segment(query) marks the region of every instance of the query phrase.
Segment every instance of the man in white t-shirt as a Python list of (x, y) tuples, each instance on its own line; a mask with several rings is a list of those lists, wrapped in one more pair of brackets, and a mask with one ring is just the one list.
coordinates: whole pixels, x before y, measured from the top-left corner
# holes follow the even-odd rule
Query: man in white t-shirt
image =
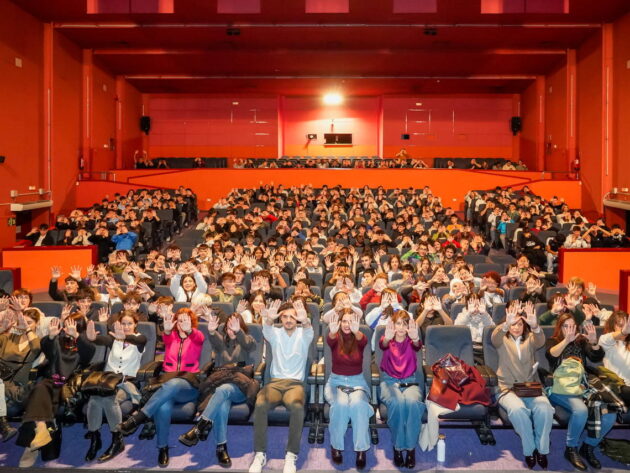
[[(290, 412), (289, 435), (283, 473), (295, 473), (297, 456), (299, 449), (303, 428), (305, 395), (303, 381), (305, 376), (306, 364), (314, 333), (303, 302), (298, 300), (293, 303), (285, 303), (280, 306), (280, 301), (273, 301), (268, 309), (263, 310), (263, 335), (270, 345), (272, 353), (272, 363), (270, 368), (271, 380), (258, 392), (254, 413), (254, 443), (255, 457), (249, 469), (249, 473), (260, 473), (266, 462), (268, 411), (282, 403)], [(273, 327), (274, 322), (279, 318), (282, 327)]]

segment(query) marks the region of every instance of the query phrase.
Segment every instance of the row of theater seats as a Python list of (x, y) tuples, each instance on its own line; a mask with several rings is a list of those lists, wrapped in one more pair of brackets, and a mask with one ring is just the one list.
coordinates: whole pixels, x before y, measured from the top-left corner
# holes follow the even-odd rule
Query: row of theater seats
[(154, 164), (160, 161), (165, 161), (168, 168), (177, 169), (188, 169), (201, 167), (208, 168), (228, 168), (228, 158), (224, 157), (200, 157), (203, 163), (203, 166), (195, 165), (195, 158), (179, 157), (158, 157), (153, 159)]
[[(308, 442), (323, 442), (323, 433), (329, 419), (329, 408), (324, 399), (323, 390), (331, 372), (332, 358), (330, 348), (316, 336), (312, 343), (303, 381), (306, 395), (306, 418), (309, 429)], [(423, 350), (418, 353), (416, 379), (426, 394), (433, 380), (431, 366), (447, 353), (453, 354), (472, 366), (473, 362), (473, 345), (469, 328), (461, 326), (430, 326), (427, 330)], [(374, 444), (378, 443), (377, 428), (386, 426), (387, 410), (380, 400), (380, 373), (379, 366), (382, 353), (377, 343), (373, 359), (369, 342), (363, 352), (364, 374), (367, 383), (372, 389), (371, 402), (380, 415), (371, 419), (371, 439)], [(473, 404), (441, 417), (443, 421), (471, 422), (479, 431), (480, 426), (490, 429), (491, 417), (499, 419), (505, 427), (510, 425), (506, 412), (496, 407)], [(153, 323), (141, 322), (137, 328), (148, 340), (142, 359), (142, 367), (139, 371), (136, 380), (140, 387), (161, 371), (162, 362), (156, 359), (156, 329)], [(248, 362), (254, 365), (257, 379), (263, 384), (271, 380), (270, 369), (272, 361), (272, 351), (268, 345), (263, 351), (265, 343), (260, 325), (248, 324), (248, 330), (257, 343), (257, 349), (252, 353)], [(489, 340), (494, 327), (485, 327), (483, 337), (483, 344), (485, 365), (477, 366), (492, 394), (496, 395), (498, 391), (495, 371), (498, 365), (497, 352)], [(197, 402), (190, 402), (174, 406), (172, 421), (176, 423), (192, 423), (197, 411)], [(198, 328), (206, 336), (200, 360), (203, 373), (212, 365), (213, 349), (209, 341), (207, 324), (201, 323)], [(231, 424), (251, 424), (252, 420), (248, 407), (244, 404), (231, 406), (229, 419)], [(541, 378), (548, 386), (551, 380), (544, 347), (536, 353)], [(273, 424), (286, 424), (289, 420), (289, 412), (280, 405), (270, 413), (269, 421)], [(560, 407), (556, 407), (555, 418), (557, 426), (566, 427), (570, 414)], [(368, 326), (361, 326), (360, 330), (369, 340), (374, 336), (378, 339), (383, 335), (385, 326), (377, 327), (375, 334)], [(96, 366), (103, 364), (107, 358), (107, 350), (99, 346), (91, 362)], [(327, 336), (327, 327), (321, 327), (316, 319), (313, 325), (316, 335)], [(107, 333), (106, 323), (96, 323), (97, 330), (101, 333)], [(541, 327), (547, 337), (551, 336), (554, 327)], [(129, 402), (122, 405), (125, 415), (133, 408)], [(625, 424), (630, 423), (630, 413), (626, 413), (620, 421)], [(21, 412), (15, 410), (8, 414), (12, 417), (18, 417)], [(485, 438), (484, 443), (495, 443), (492, 439)]]

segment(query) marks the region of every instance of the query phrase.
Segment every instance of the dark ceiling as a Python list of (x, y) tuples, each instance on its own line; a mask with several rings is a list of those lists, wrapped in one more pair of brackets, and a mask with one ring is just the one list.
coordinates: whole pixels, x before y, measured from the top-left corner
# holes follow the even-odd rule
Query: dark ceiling
[[(603, 23), (612, 21), (630, 11), (629, 0), (570, 0), (568, 14), (481, 14), (480, 0), (438, 0), (438, 12), (431, 14), (393, 14), (392, 0), (350, 0), (350, 14), (308, 14), (304, 12), (304, 0), (261, 0), (261, 14), (217, 14), (217, 0), (174, 0), (174, 14), (135, 15), (123, 14), (95, 15), (86, 13), (86, 0), (13, 0), (20, 6), (42, 20), (48, 22), (83, 48), (93, 49), (96, 59), (113, 73), (123, 75), (141, 91), (156, 93), (191, 92), (241, 93), (303, 95), (318, 94), (328, 87), (336, 87), (351, 95), (426, 93), (513, 93), (522, 91), (536, 76), (548, 73), (565, 61), (567, 49), (578, 47), (588, 36), (599, 33)], [(228, 35), (228, 28), (237, 28), (239, 35)]]

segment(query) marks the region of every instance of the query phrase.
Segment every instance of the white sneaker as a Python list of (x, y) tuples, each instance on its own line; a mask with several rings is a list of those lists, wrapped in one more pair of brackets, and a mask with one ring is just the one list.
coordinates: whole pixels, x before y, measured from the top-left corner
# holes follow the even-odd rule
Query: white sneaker
[(283, 469), (283, 473), (295, 473), (297, 472), (296, 463), (297, 459), (297, 455), (293, 453), (289, 452), (287, 452), (285, 458), (284, 466)]
[(249, 468), (249, 473), (261, 473), (263, 468), (266, 463), (266, 454), (263, 452), (256, 452), (255, 456)]

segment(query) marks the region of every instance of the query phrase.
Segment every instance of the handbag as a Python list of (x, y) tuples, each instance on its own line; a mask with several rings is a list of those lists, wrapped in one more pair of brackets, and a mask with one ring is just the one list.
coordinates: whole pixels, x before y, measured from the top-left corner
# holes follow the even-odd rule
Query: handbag
[(518, 382), (513, 384), (512, 390), (517, 396), (522, 398), (531, 397), (537, 397), (542, 396), (543, 392), (542, 390), (543, 388), (541, 382), (529, 381), (531, 382)]
[(24, 357), (23, 357), (22, 361), (18, 362), (12, 362), (18, 365), (17, 367), (13, 368), (9, 366), (6, 362), (0, 360), (0, 379), (3, 381), (11, 381), (23, 367), (25, 365), (28, 358), (31, 352), (30, 348)]
[(122, 381), (124, 377), (122, 373), (106, 372), (96, 371), (98, 372), (91, 372), (83, 382), (81, 388), (82, 393), (88, 395), (107, 396), (111, 396), (115, 394), (117, 387)]
[(553, 384), (551, 392), (555, 394), (575, 396), (582, 396), (585, 392), (586, 388), (584, 384), (585, 370), (581, 360), (574, 357), (569, 357), (564, 359), (560, 365), (556, 369), (553, 374)]
[(449, 382), (456, 386), (461, 386), (469, 381), (469, 377), (461, 361), (452, 354), (448, 353), (441, 358), (436, 362), (437, 368), (448, 378)]

